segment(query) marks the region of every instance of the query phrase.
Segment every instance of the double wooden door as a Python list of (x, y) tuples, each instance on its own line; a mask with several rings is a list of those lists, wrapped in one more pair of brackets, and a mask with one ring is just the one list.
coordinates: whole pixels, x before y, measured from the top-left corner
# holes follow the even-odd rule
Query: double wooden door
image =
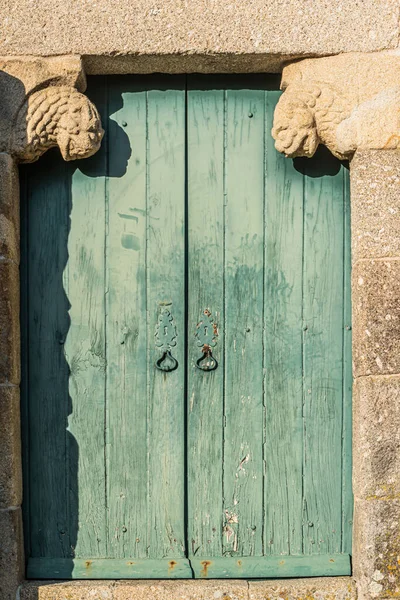
[(352, 495), (351, 490), (351, 354), (348, 178), (345, 167), (323, 151), (311, 160), (286, 160), (276, 152), (270, 133), (274, 108), (279, 96), (274, 80), (263, 77), (132, 77), (91, 78), (88, 94), (100, 109), (106, 134), (101, 152), (82, 163), (64, 163), (55, 150), (22, 171), (22, 283), (24, 492), (25, 531), (29, 578), (62, 578), (285, 577), (350, 573)]

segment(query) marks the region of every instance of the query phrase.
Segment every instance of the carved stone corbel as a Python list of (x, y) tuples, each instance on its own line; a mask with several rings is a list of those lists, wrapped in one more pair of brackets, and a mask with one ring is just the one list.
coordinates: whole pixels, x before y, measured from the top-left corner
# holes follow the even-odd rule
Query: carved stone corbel
[(341, 159), (350, 159), (356, 150), (377, 149), (395, 149), (400, 147), (400, 57), (394, 53), (386, 52), (374, 54), (352, 54), (316, 59), (307, 59), (284, 67), (281, 87), (284, 91), (276, 107), (272, 132), (277, 150), (289, 157), (303, 156), (312, 157), (320, 143), (326, 145), (335, 156)]
[(32, 162), (36, 160), (48, 149), (55, 146), (59, 146), (63, 159), (67, 161), (91, 156), (98, 150), (104, 133), (101, 127), (100, 117), (96, 108), (88, 98), (72, 87), (64, 86), (56, 86), (39, 90), (28, 97), (18, 112), (12, 134), (10, 153), (21, 162)]
[(74, 56), (63, 58), (32, 58), (0, 59), (0, 151), (8, 153), (18, 162), (33, 162), (51, 147), (58, 146), (64, 159), (69, 160), (84, 158), (92, 155), (98, 150), (104, 133), (96, 106), (83, 93), (86, 83), (80, 59)]

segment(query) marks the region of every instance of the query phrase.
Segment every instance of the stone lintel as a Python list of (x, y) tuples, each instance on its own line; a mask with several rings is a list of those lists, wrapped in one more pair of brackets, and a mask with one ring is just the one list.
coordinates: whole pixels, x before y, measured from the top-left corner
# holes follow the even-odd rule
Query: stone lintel
[(230, 2), (195, 0), (188, 2), (181, 0), (165, 0), (156, 4), (143, 0), (114, 2), (110, 10), (110, 0), (99, 0), (90, 3), (71, 0), (40, 0), (37, 10), (32, 10), (31, 0), (19, 0), (17, 7), (4, 5), (0, 54), (62, 55), (71, 52), (83, 55), (160, 55), (173, 53), (183, 56), (190, 54), (247, 54), (324, 55), (355, 51), (365, 52), (397, 47), (399, 35), (398, 0), (362, 0), (362, 2), (314, 0), (295, 2), (291, 0), (253, 0), (249, 2)]

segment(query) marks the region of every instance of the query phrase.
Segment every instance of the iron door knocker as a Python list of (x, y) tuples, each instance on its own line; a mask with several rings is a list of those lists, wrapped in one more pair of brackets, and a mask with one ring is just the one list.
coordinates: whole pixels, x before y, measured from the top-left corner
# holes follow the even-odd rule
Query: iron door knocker
[(167, 351), (163, 353), (163, 354), (156, 362), (155, 364), (156, 368), (160, 370), (165, 372), (169, 372), (173, 371), (178, 368), (178, 363), (177, 361), (172, 355), (170, 351)]
[(201, 321), (198, 323), (196, 333), (197, 345), (202, 347), (203, 354), (195, 363), (197, 368), (204, 371), (213, 371), (218, 368), (218, 363), (212, 354), (212, 348), (217, 344), (218, 330), (217, 324), (214, 321), (209, 310), (205, 308)]
[(199, 358), (196, 362), (196, 367), (204, 371), (211, 371), (215, 370), (218, 366), (218, 362), (212, 355), (212, 351), (210, 347), (206, 344), (202, 347), (203, 356)]

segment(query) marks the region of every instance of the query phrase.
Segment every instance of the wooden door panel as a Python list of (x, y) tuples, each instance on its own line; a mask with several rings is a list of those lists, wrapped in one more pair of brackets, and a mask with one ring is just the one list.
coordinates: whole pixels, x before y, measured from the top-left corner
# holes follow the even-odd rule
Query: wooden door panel
[[(191, 577), (191, 570), (185, 558), (185, 449), (184, 426), (185, 287), (184, 226), (185, 196), (185, 83), (183, 78), (151, 79), (151, 89), (144, 81), (95, 78), (89, 91), (101, 111), (106, 134), (101, 152), (86, 163), (65, 165), (55, 152), (44, 157), (40, 167), (40, 184), (36, 175), (37, 166), (27, 167), (25, 217), (28, 240), (26, 246), (26, 305), (29, 339), (24, 340), (27, 361), (25, 418), (26, 474), (29, 486), (25, 501), (30, 504), (28, 562), (29, 577)], [(160, 312), (167, 304), (178, 332), (174, 353), (181, 368), (166, 374), (154, 368), (161, 351), (155, 346), (155, 330)]]
[[(184, 368), (184, 226), (184, 180), (185, 148), (184, 125), (185, 116), (184, 90), (147, 90), (133, 80), (128, 89), (123, 77), (110, 88), (110, 110), (113, 120), (122, 127), (130, 139), (132, 151), (125, 176), (118, 178), (109, 177), (108, 190), (109, 230), (107, 251), (108, 263), (107, 321), (110, 332), (108, 348), (107, 405), (109, 424), (108, 454), (109, 466), (108, 487), (109, 522), (108, 527), (109, 544), (113, 556), (137, 558), (180, 557), (185, 552), (184, 511), (184, 406), (183, 398)], [(165, 375), (154, 368), (158, 356), (154, 342), (154, 334), (160, 310), (165, 302), (169, 306), (179, 334), (175, 354), (181, 368)], [(109, 170), (117, 169), (121, 161), (118, 142), (109, 136)], [(115, 113), (112, 108), (122, 96), (123, 103)]]
[[(220, 363), (216, 372), (202, 372), (195, 368), (196, 341), (189, 345), (188, 389), (188, 508), (191, 561), (196, 577), (270, 577), (348, 574), (350, 570), (351, 495), (349, 466), (350, 353), (348, 280), (349, 274), (349, 209), (346, 168), (324, 151), (311, 161), (288, 161), (275, 151), (270, 133), (273, 115), (279, 92), (236, 82), (224, 89), (222, 83), (207, 91), (203, 77), (189, 78), (188, 105), (189, 326), (193, 327), (204, 309), (214, 314), (220, 330), (214, 352)], [(223, 169), (214, 169), (214, 163), (220, 164), (223, 156)], [(202, 239), (209, 252), (201, 253)], [(343, 444), (342, 427), (347, 433)]]
[[(352, 500), (351, 487), (351, 391), (350, 210), (347, 170), (324, 150), (311, 160), (287, 160), (276, 152), (270, 133), (275, 106), (280, 94), (266, 77), (92, 77), (88, 93), (101, 111), (106, 134), (100, 153), (81, 163), (64, 163), (56, 152), (49, 152), (38, 164), (22, 167), (22, 337), (23, 359), (22, 405), (24, 450), (24, 516), (29, 578), (295, 577), (350, 574)], [(168, 342), (179, 368), (167, 373), (155, 368)], [(219, 366), (210, 372), (198, 368), (214, 358)]]

